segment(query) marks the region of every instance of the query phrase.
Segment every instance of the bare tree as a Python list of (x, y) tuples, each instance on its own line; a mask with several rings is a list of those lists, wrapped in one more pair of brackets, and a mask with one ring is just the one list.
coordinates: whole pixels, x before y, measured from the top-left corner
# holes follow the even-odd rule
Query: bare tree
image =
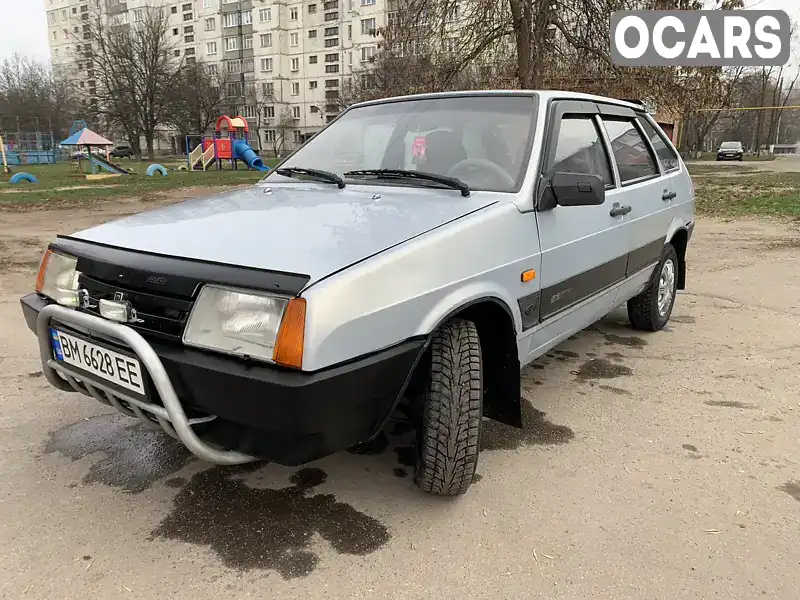
[(204, 134), (220, 115), (226, 103), (226, 77), (220, 74), (215, 65), (199, 62), (192, 64), (186, 64), (177, 74), (170, 92), (170, 99), (164, 114), (164, 121), (176, 129), (183, 136), (194, 134)]
[(135, 151), (139, 151), (139, 136), (144, 136), (149, 159), (154, 158), (154, 143), (157, 127), (164, 122), (171, 98), (170, 89), (180, 72), (182, 60), (174, 56), (175, 49), (170, 37), (168, 16), (163, 8), (143, 7), (137, 14), (142, 18), (133, 23), (116, 21), (116, 15), (105, 17), (98, 8), (84, 24), (84, 37), (75, 40), (82, 43), (83, 56), (92, 62), (101, 82), (95, 96), (98, 115), (104, 117), (106, 121), (123, 129)]
[(289, 106), (284, 106), (280, 113), (274, 129), (275, 135), (270, 141), (273, 153), (276, 158), (281, 158), (285, 150), (288, 138), (291, 132), (294, 128), (294, 120)]
[(268, 116), (268, 110), (274, 111), (275, 98), (268, 84), (263, 83), (260, 85), (255, 85), (247, 86), (245, 90), (245, 99), (247, 104), (255, 113), (255, 117), (248, 120), (253, 124), (251, 131), (255, 132), (258, 142), (258, 150), (263, 149), (261, 131), (267, 128), (265, 126), (273, 117)]
[(77, 100), (75, 92), (67, 81), (54, 75), (53, 70), (46, 65), (15, 54), (0, 64), (0, 113), (5, 121), (2, 128), (9, 128), (8, 118), (13, 121), (14, 129), (51, 130), (58, 136), (66, 137), (77, 109)]

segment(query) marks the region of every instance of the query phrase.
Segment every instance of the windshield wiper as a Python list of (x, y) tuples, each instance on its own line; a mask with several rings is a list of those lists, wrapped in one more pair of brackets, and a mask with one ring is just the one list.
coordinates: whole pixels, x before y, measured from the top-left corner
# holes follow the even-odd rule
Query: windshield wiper
[(286, 167), (275, 170), (280, 175), (288, 177), (293, 177), (297, 175), (303, 175), (327, 182), (332, 183), (336, 183), (339, 189), (345, 188), (345, 182), (336, 174), (328, 171), (295, 167)]
[(364, 169), (350, 171), (343, 174), (346, 177), (359, 176), (375, 176), (376, 178), (397, 179), (415, 179), (436, 182), (454, 189), (460, 190), (462, 196), (467, 197), (470, 195), (470, 190), (467, 184), (456, 178), (426, 172), (398, 169)]

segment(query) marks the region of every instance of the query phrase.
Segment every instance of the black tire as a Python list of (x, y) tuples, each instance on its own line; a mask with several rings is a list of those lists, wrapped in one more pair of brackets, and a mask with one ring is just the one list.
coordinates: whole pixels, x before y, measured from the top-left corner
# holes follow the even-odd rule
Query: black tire
[(478, 461), (483, 405), (483, 382), (480, 340), (474, 323), (460, 319), (452, 319), (435, 332), (432, 339), (430, 372), (422, 396), (422, 419), (418, 434), (415, 482), (424, 492), (440, 495), (459, 495), (465, 493), (472, 482)]
[[(634, 329), (655, 332), (663, 328), (669, 320), (673, 309), (677, 290), (678, 259), (674, 247), (670, 244), (666, 244), (659, 262), (648, 286), (643, 292), (628, 301), (627, 306), (629, 320)], [(662, 284), (662, 279), (666, 281), (669, 277), (665, 272), (665, 265), (671, 261), (672, 271), (671, 296), (667, 305), (664, 306), (665, 310), (659, 312), (659, 290)]]

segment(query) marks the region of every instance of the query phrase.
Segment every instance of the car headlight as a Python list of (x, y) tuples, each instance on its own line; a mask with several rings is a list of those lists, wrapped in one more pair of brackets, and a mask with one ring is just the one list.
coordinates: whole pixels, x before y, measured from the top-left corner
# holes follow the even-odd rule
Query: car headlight
[(253, 291), (208, 284), (203, 287), (193, 308), (183, 335), (183, 343), (190, 346), (222, 352), (238, 356), (246, 356), (297, 368), (302, 366), (303, 343), (305, 323), (305, 299), (291, 298)]
[(42, 258), (36, 282), (36, 291), (41, 294), (50, 298), (61, 305), (74, 308), (79, 306), (78, 282), (80, 274), (77, 270), (77, 258), (57, 253), (48, 249)]

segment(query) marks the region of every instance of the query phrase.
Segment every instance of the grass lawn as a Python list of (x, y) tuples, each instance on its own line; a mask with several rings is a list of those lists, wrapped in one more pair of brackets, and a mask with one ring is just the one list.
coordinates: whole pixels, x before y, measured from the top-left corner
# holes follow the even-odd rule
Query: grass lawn
[[(696, 188), (696, 209), (699, 214), (711, 216), (732, 218), (750, 216), (764, 216), (800, 219), (800, 173), (772, 173), (761, 172), (752, 174), (747, 173), (732, 177), (717, 177), (702, 175), (692, 178)], [(694, 167), (691, 172), (697, 175)]]
[[(117, 161), (120, 166), (133, 168), (138, 174), (93, 181), (88, 180), (72, 169), (71, 165), (64, 163), (52, 165), (29, 165), (13, 167), (14, 173), (27, 172), (36, 176), (39, 183), (34, 185), (25, 183), (10, 185), (7, 176), (0, 176), (0, 210), (63, 206), (107, 199), (136, 198), (143, 200), (153, 199), (171, 190), (194, 187), (218, 189), (240, 185), (254, 184), (264, 177), (265, 173), (248, 169), (241, 164), (239, 170), (211, 170), (204, 172), (183, 172), (171, 170), (182, 164), (174, 161), (161, 163), (170, 170), (167, 177), (160, 176), (148, 177), (144, 174), (149, 163), (145, 162), (140, 163), (123, 159)], [(275, 161), (265, 161), (268, 166), (274, 166)]]

